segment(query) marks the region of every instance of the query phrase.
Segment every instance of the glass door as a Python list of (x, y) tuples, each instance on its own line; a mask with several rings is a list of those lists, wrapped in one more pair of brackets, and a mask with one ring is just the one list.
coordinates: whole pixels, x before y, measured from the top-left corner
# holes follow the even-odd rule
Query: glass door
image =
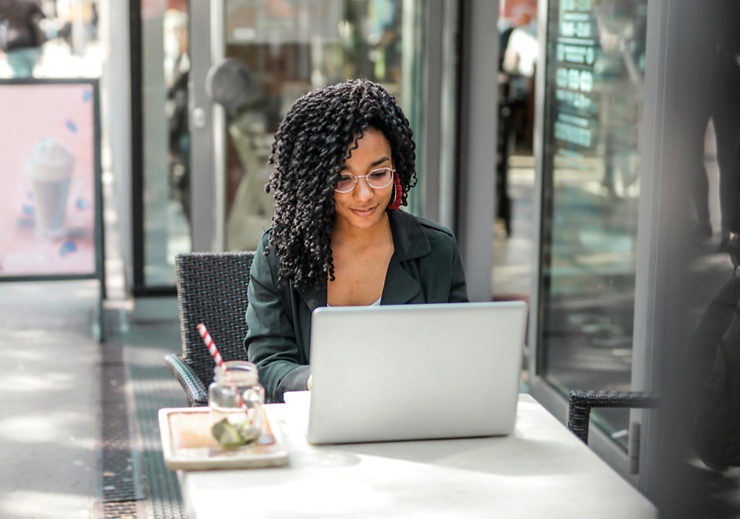
[(366, 78), (383, 84), (400, 102), (413, 125), (419, 102), (419, 65), (421, 56), (419, 6), (418, 0), (211, 0), (210, 8), (200, 14), (210, 16), (210, 33), (197, 36), (211, 45), (211, 51), (194, 53), (192, 87), (195, 97), (193, 116), (202, 117), (205, 125), (212, 124), (212, 132), (193, 131), (193, 164), (198, 164), (201, 189), (194, 190), (194, 204), (211, 205), (212, 212), (200, 213), (212, 221), (210, 227), (201, 229), (195, 224), (194, 240), (217, 249), (236, 250), (255, 249), (262, 232), (271, 224), (272, 198), (263, 190), (269, 171), (267, 163), (274, 133), (283, 117), (295, 100), (310, 90), (351, 78)]
[(189, 78), (190, 74), (189, 35), (190, 19), (187, 0), (131, 0), (132, 44), (132, 83), (134, 132), (132, 136), (133, 165), (134, 293), (140, 295), (173, 294), (175, 281), (174, 260), (177, 253), (191, 251), (190, 210), (190, 181)]
[[(549, 0), (545, 37), (544, 104), (542, 148), (539, 155), (541, 174), (540, 254), (537, 318), (535, 376), (565, 400), (570, 389), (607, 390), (630, 390), (632, 382), (632, 356), (638, 210), (640, 191), (640, 156), (638, 145), (642, 120), (647, 7), (647, 0)], [(592, 416), (599, 427), (626, 451), (629, 422), (629, 410), (595, 410)]]

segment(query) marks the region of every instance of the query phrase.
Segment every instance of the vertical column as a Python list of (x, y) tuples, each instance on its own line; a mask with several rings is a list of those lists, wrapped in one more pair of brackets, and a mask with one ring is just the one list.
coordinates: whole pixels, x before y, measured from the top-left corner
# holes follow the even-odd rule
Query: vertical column
[(491, 300), (492, 240), (492, 223), (494, 218), (497, 109), (497, 76), (498, 32), (491, 27), (496, 27), (498, 15), (498, 3), (485, 0), (472, 0), (463, 4), (464, 9), (461, 27), (462, 34), (466, 35), (461, 52), (461, 79), (459, 87), (460, 107), (459, 171), (458, 222), (456, 231), (464, 261), (470, 298), (474, 301)]
[(191, 135), (191, 199), (192, 251), (211, 251), (214, 224), (213, 203), (213, 178), (214, 152), (212, 138), (214, 124), (212, 117), (211, 104), (207, 96), (205, 86), (205, 78), (211, 63), (211, 1), (190, 1), (190, 45), (192, 62), (190, 79), (191, 105), (190, 131)]

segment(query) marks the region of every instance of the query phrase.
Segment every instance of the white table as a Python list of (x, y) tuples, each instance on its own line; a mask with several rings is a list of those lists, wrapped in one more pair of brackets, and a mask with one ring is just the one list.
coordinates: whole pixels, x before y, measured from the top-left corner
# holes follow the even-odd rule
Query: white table
[(588, 517), (633, 519), (658, 517), (654, 506), (575, 437), (530, 396), (520, 395), (515, 433), (507, 437), (343, 445), (318, 447), (307, 444), (304, 435), (307, 410), (304, 406), (281, 404), (267, 406), (271, 422), (279, 423), (289, 447), (290, 461), (284, 468), (193, 472), (179, 472), (182, 494), (191, 519), (256, 518), (498, 518), (573, 518)]

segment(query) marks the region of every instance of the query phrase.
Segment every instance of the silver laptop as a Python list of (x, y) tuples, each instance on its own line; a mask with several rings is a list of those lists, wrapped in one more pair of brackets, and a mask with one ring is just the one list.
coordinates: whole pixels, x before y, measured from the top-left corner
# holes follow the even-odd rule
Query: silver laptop
[(313, 376), (307, 437), (310, 444), (343, 443), (506, 435), (512, 433), (515, 423), (527, 306), (522, 302), (491, 302), (357, 307), (322, 307), (313, 311), (311, 337), (311, 372)]

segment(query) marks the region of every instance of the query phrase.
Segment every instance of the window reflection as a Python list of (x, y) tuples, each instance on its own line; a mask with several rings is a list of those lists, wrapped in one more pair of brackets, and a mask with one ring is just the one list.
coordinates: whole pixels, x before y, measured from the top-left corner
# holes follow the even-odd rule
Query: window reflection
[[(635, 0), (562, 0), (550, 2), (548, 19), (546, 117), (542, 254), (543, 285), (542, 289), (541, 366), (546, 379), (564, 392), (570, 389), (630, 389), (631, 359), (634, 301), (635, 258), (639, 188), (639, 129), (642, 117), (642, 81), (644, 66), (647, 2)], [(610, 410), (594, 415), (615, 438), (626, 444), (627, 410)]]
[(186, 0), (158, 0), (142, 3), (142, 47), (147, 50), (142, 54), (144, 157), (143, 185), (144, 251), (145, 286), (174, 286), (174, 258), (179, 253), (191, 251), (189, 216), (190, 198), (188, 103), (188, 85), (190, 69), (188, 42), (189, 17)]
[(180, 203), (182, 216), (189, 222), (190, 216), (190, 191), (189, 156), (190, 144), (188, 108), (188, 85), (190, 73), (190, 61), (188, 53), (188, 13), (183, 9), (170, 8), (165, 11), (164, 20), (164, 65), (165, 83), (167, 88), (165, 108), (168, 125), (168, 172), (171, 197)]

